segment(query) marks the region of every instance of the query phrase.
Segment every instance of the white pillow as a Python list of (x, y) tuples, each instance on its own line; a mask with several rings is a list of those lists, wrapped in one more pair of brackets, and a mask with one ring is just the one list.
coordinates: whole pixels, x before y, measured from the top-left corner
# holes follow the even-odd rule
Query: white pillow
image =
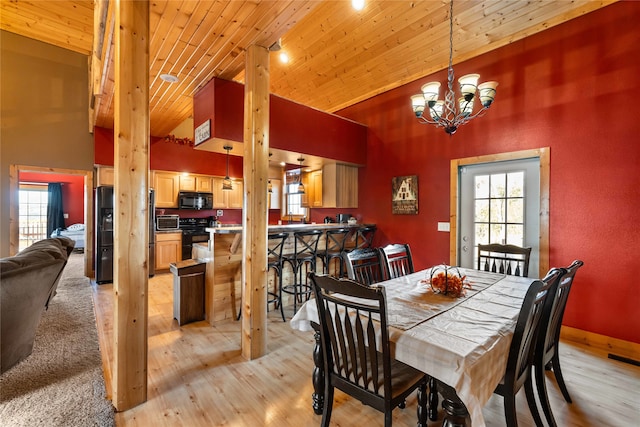
[(77, 224), (73, 224), (67, 227), (67, 230), (72, 231), (77, 231), (84, 230), (85, 226), (84, 224), (78, 223)]

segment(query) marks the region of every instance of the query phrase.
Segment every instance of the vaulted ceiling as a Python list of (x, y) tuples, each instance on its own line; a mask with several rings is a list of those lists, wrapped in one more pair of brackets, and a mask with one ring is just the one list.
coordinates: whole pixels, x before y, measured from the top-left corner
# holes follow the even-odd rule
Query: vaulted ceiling
[[(154, 0), (150, 4), (150, 115), (152, 136), (165, 136), (192, 115), (194, 93), (213, 77), (243, 82), (244, 73), (244, 49), (253, 44), (269, 47), (279, 39), (290, 60), (286, 65), (278, 61), (277, 52), (273, 52), (270, 61), (270, 80), (272, 93), (329, 112), (335, 111), (447, 67), (449, 56), (449, 2), (432, 0), (386, 1), (367, 0), (364, 10), (355, 12), (349, 1), (321, 0), (207, 0), (193, 1)], [(0, 29), (15, 33), (94, 57), (93, 68), (101, 70), (95, 82), (92, 118), (95, 125), (113, 128), (114, 52), (114, 1), (97, 0), (95, 9), (92, 0), (59, 1), (43, 0), (1, 0)], [(617, 0), (530, 1), (514, 0), (456, 0), (454, 7), (454, 63), (468, 59), (610, 4)], [(165, 72), (179, 77), (178, 83), (168, 83), (159, 78)]]

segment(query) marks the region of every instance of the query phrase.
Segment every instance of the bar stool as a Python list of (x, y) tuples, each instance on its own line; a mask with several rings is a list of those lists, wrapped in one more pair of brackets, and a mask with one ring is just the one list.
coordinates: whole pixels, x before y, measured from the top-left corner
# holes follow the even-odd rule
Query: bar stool
[(316, 268), (317, 249), (319, 241), (323, 233), (321, 230), (311, 230), (309, 231), (299, 231), (293, 233), (294, 241), (294, 253), (290, 255), (285, 255), (283, 259), (291, 264), (293, 272), (293, 283), (289, 285), (281, 286), (279, 295), (281, 307), (283, 301), (282, 296), (282, 292), (292, 295), (294, 300), (294, 315), (297, 311), (297, 302), (303, 303), (302, 294), (307, 301), (311, 293), (311, 286), (308, 282), (307, 273), (311, 271), (315, 272)]
[(356, 241), (356, 249), (368, 248), (372, 247), (373, 241), (374, 236), (378, 226), (372, 225), (368, 226), (363, 226), (357, 230)]
[(280, 290), (282, 286), (283, 278), (283, 263), (284, 265), (283, 250), (284, 246), (289, 234), (285, 232), (268, 235), (267, 272), (272, 268), (276, 274), (276, 280), (274, 280), (274, 291), (268, 291), (267, 302), (267, 311), (269, 308), (269, 304), (274, 303), (274, 308), (280, 308), (280, 310), (283, 321), (286, 321), (280, 296), (281, 296)]
[(325, 274), (329, 274), (329, 267), (332, 259), (338, 259), (339, 265), (339, 273), (338, 277), (344, 277), (344, 264), (342, 258), (345, 248), (345, 243), (350, 232), (350, 228), (339, 228), (337, 229), (328, 229), (325, 234), (325, 249), (318, 252), (318, 257), (323, 260), (324, 267), (323, 271)]
[[(267, 290), (267, 312), (269, 309), (269, 304), (273, 303), (275, 308), (280, 308), (283, 321), (286, 321), (280, 297), (280, 290), (282, 286), (283, 276), (283, 269), (284, 259), (282, 255), (284, 244), (288, 236), (288, 233), (284, 232), (282, 233), (268, 234), (267, 257), (267, 274), (270, 269), (274, 269), (276, 276), (276, 280), (274, 280), (274, 290), (272, 291)], [(242, 306), (238, 313), (237, 320), (241, 319), (242, 311)]]

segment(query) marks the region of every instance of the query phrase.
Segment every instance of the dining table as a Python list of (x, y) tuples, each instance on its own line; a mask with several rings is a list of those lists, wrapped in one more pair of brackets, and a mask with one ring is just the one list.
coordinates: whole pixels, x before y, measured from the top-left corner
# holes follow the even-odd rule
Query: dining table
[[(535, 279), (459, 267), (436, 266), (376, 284), (385, 287), (389, 336), (393, 357), (427, 374), (438, 382), (446, 384), (455, 391), (457, 397), (466, 407), (473, 427), (485, 426), (482, 409), (491, 396), (505, 373), (511, 340), (524, 297), (529, 286)], [(315, 331), (316, 345), (313, 351), (314, 369), (312, 375), (314, 389), (312, 406), (317, 415), (322, 413), (324, 386), (322, 354), (320, 347), (317, 306), (313, 298), (304, 303), (289, 323), (292, 328), (301, 331)], [(445, 271), (463, 278), (467, 286), (463, 295), (458, 297), (439, 293), (431, 287), (430, 278)], [(432, 383), (429, 399), (431, 420), (437, 416), (437, 394)]]

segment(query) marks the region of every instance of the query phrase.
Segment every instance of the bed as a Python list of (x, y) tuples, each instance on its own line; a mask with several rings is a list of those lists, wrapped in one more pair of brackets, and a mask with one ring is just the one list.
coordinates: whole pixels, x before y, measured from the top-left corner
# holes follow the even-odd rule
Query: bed
[(76, 223), (78, 224), (73, 224), (64, 229), (59, 228), (52, 233), (50, 237), (55, 237), (62, 236), (70, 238), (75, 241), (75, 245), (74, 250), (84, 250), (85, 244), (85, 225), (80, 223)]

